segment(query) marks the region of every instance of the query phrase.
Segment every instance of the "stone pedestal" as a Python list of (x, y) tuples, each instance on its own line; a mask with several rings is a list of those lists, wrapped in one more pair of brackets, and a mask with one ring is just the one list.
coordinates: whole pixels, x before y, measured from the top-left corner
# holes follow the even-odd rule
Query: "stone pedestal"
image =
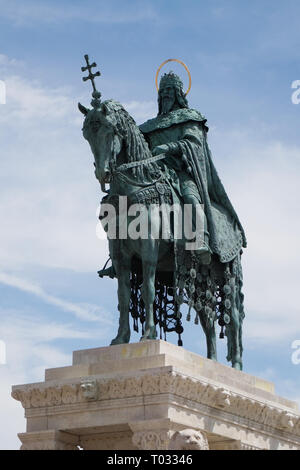
[(161, 340), (156, 340), (73, 352), (73, 366), (45, 370), (45, 382), (13, 386), (12, 396), (23, 404), (27, 421), (27, 432), (18, 435), (22, 443), (21, 449), (93, 449), (120, 450), (147, 449), (151, 450), (212, 449), (254, 449), (300, 449), (300, 414), (296, 403), (275, 395), (274, 384), (215, 362)]

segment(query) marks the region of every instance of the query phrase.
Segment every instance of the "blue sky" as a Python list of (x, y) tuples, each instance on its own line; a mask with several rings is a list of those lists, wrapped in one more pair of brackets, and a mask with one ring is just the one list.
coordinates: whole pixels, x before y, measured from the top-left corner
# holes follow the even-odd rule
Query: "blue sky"
[[(96, 81), (104, 99), (119, 99), (139, 123), (156, 115), (156, 93), (154, 79), (157, 67), (167, 58), (179, 58), (187, 64), (192, 74), (192, 88), (188, 97), (190, 106), (199, 110), (208, 118), (209, 142), (217, 169), (246, 230), (248, 241), (243, 260), (246, 316), (244, 327), (244, 371), (273, 381), (279, 394), (300, 402), (300, 366), (291, 363), (291, 342), (300, 338), (300, 314), (297, 298), (299, 287), (299, 241), (300, 106), (291, 103), (292, 82), (300, 78), (300, 42), (299, 23), (300, 5), (298, 1), (257, 0), (246, 2), (229, 0), (209, 1), (66, 1), (0, 1), (0, 79), (6, 83), (6, 105), (0, 104), (0, 224), (0, 340), (6, 341), (7, 363), (0, 366), (0, 421), (8, 423), (0, 442), (3, 449), (19, 447), (16, 434), (26, 429), (21, 405), (10, 398), (10, 385), (43, 380), (44, 368), (70, 365), (72, 350), (109, 345), (117, 330), (116, 281), (98, 280), (96, 272), (106, 261), (107, 243), (96, 238), (96, 210), (102, 195), (93, 174), (92, 155), (81, 134), (82, 117), (77, 110), (77, 101), (90, 105), (90, 85), (82, 82), (83, 55), (87, 52), (98, 65), (103, 75)], [(183, 343), (187, 349), (205, 355), (204, 337), (201, 329), (187, 324)], [(220, 360), (225, 363), (225, 342), (219, 341)], [(173, 69), (188, 83), (183, 69), (174, 64)], [(177, 342), (170, 334), (169, 341)]]

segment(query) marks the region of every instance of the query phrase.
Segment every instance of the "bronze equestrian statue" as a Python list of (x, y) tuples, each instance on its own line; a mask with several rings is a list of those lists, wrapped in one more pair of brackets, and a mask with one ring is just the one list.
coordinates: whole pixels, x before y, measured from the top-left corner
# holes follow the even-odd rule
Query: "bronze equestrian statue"
[[(234, 368), (242, 370), (242, 324), (244, 316), (242, 285), (241, 253), (246, 244), (245, 233), (214, 166), (208, 145), (206, 120), (200, 112), (189, 107), (180, 77), (172, 72), (162, 75), (158, 90), (158, 115), (138, 127), (133, 119), (120, 103), (113, 100), (100, 101), (101, 94), (96, 90), (91, 69), (95, 64), (90, 65), (86, 56), (87, 66), (81, 70), (88, 70), (93, 86), (92, 110), (79, 104), (79, 109), (84, 115), (83, 136), (89, 143), (94, 156), (95, 175), (106, 194), (103, 199), (100, 217), (107, 232), (112, 266), (99, 272), (100, 277), (107, 275), (118, 279), (118, 307), (120, 314), (118, 334), (111, 344), (129, 343), (130, 337), (130, 314), (136, 331), (142, 325), (142, 340), (155, 339), (159, 328), (161, 338), (166, 339), (166, 332), (175, 331), (179, 335), (178, 344), (182, 345), (182, 312), (186, 309), (188, 321), (194, 309), (196, 324), (200, 322), (206, 336), (208, 358), (217, 360), (215, 323), (221, 327), (220, 337), (227, 336), (228, 358)], [(167, 232), (163, 231), (166, 215), (162, 207), (179, 207), (179, 217), (170, 218)], [(186, 219), (191, 225), (190, 235), (177, 237), (175, 232), (180, 224), (186, 225)], [(184, 218), (189, 206), (190, 218)], [(141, 212), (138, 219), (136, 207)], [(136, 231), (139, 224), (143, 230)], [(196, 224), (201, 218), (201, 226)], [(188, 244), (192, 239), (195, 244)]]

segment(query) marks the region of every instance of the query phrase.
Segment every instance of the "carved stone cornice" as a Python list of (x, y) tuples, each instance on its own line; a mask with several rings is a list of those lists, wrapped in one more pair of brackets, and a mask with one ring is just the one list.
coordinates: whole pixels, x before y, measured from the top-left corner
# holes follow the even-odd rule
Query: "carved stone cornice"
[(12, 397), (21, 402), (25, 410), (93, 402), (102, 402), (106, 400), (152, 396), (166, 394), (183, 398), (202, 405), (206, 405), (214, 409), (230, 413), (235, 416), (249, 420), (255, 423), (273, 428), (282, 432), (290, 432), (300, 437), (300, 416), (273, 403), (260, 401), (256, 399), (214, 384), (191, 378), (172, 371), (166, 373), (146, 374), (141, 376), (106, 379), (94, 377), (85, 379), (78, 382), (55, 385), (44, 383), (28, 385), (21, 387), (13, 387)]

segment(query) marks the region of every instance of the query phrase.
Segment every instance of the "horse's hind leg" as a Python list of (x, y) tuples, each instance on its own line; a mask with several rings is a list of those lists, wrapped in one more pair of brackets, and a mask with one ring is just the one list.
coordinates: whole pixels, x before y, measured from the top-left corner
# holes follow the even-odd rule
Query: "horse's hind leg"
[(230, 325), (226, 328), (227, 332), (226, 332), (228, 344), (228, 351), (227, 360), (232, 362), (232, 367), (238, 370), (242, 370), (242, 354), (240, 344), (240, 330), (239, 313), (238, 309), (234, 307), (232, 310), (231, 319)]
[(143, 275), (142, 296), (145, 307), (146, 313), (146, 317), (145, 328), (143, 336), (141, 337), (141, 341), (149, 339), (156, 339), (157, 334), (155, 325), (154, 320), (153, 307), (155, 296), (155, 275), (157, 266), (159, 245), (157, 240), (150, 239), (143, 241), (142, 256)]
[(207, 351), (207, 358), (210, 359), (217, 361), (216, 337), (215, 326), (215, 322), (212, 320), (208, 320), (204, 312), (201, 312), (200, 317), (200, 322), (206, 337)]
[(114, 261), (114, 266), (116, 270), (118, 281), (118, 297), (120, 317), (119, 318), (119, 326), (118, 333), (115, 339), (111, 340), (111, 345), (121, 344), (125, 343), (129, 343), (130, 337), (129, 312), (129, 306), (131, 290), (130, 285), (130, 259), (126, 257), (122, 258), (122, 259), (118, 261)]
[(232, 367), (238, 370), (242, 370), (243, 366), (242, 361), (242, 354), (243, 350), (242, 343), (242, 328), (243, 314), (242, 295), (240, 289), (239, 283), (237, 282), (238, 285), (232, 285), (234, 293), (233, 298), (233, 303), (234, 303), (231, 314), (231, 319), (229, 325), (226, 326), (226, 334), (227, 338), (228, 350), (227, 360), (232, 362)]

